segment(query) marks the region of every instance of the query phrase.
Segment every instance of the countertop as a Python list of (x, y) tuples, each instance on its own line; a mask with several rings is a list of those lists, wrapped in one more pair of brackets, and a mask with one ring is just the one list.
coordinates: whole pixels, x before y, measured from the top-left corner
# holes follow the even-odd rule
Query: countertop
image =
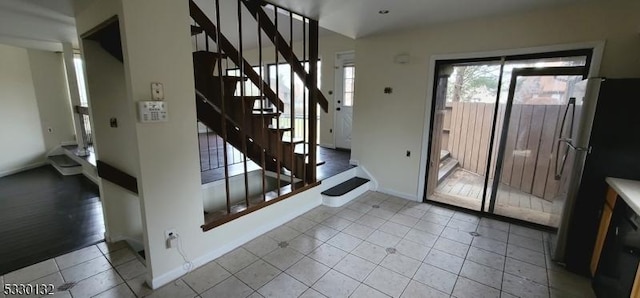
[(619, 178), (607, 177), (606, 181), (628, 205), (630, 207), (638, 214), (640, 215), (640, 181), (632, 180), (621, 179)]

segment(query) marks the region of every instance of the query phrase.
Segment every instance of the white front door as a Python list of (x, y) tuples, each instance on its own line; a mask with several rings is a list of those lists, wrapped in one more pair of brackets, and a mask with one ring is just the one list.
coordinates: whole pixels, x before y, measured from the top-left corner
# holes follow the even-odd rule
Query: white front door
[(353, 109), (354, 97), (355, 75), (354, 52), (337, 55), (336, 73), (335, 108), (335, 115), (334, 113), (335, 124), (334, 128), (335, 132), (335, 146), (338, 148), (351, 149), (351, 141)]

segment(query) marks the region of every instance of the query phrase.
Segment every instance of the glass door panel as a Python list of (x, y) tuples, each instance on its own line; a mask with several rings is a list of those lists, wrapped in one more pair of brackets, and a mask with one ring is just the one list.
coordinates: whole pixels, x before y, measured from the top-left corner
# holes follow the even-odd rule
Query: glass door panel
[(488, 164), (488, 153), (491, 141), (491, 131), (495, 108), (500, 70), (500, 61), (447, 65), (438, 67), (438, 76), (434, 120), (431, 142), (431, 154), (427, 188), (428, 194), (428, 199), (473, 210), (481, 210), (483, 192)]
[[(582, 98), (576, 101), (573, 97), (577, 84), (583, 80), (581, 75), (559, 75), (527, 75), (517, 76), (509, 91), (508, 105), (503, 108), (505, 113), (499, 116), (496, 138), (501, 141), (496, 160), (501, 159), (496, 165), (500, 170), (494, 173), (494, 178), (498, 175), (497, 192), (487, 192), (492, 195), (485, 208), (490, 212), (556, 228), (560, 219), (559, 215), (564, 202), (559, 198), (561, 179), (571, 176), (570, 170), (563, 165), (572, 164), (573, 155), (568, 150), (568, 146), (558, 139), (569, 137), (579, 119), (573, 119), (581, 112)], [(489, 184), (496, 185), (492, 178)]]

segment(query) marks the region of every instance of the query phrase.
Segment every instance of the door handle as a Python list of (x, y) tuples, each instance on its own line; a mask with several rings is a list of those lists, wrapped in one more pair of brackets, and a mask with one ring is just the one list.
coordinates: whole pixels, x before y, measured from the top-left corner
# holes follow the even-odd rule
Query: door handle
[[(554, 180), (560, 180), (564, 171), (566, 162), (567, 152), (560, 158), (560, 146), (563, 141), (570, 147), (575, 148), (571, 143), (572, 142), (574, 121), (575, 113), (575, 98), (571, 97), (568, 102), (565, 109), (563, 118), (561, 122), (560, 132), (559, 136), (561, 137), (557, 140), (556, 151), (555, 173)], [(571, 121), (569, 127), (569, 137), (563, 137), (565, 126), (570, 107), (571, 109)]]
[(338, 111), (340, 111), (342, 109), (339, 107), (335, 109)]

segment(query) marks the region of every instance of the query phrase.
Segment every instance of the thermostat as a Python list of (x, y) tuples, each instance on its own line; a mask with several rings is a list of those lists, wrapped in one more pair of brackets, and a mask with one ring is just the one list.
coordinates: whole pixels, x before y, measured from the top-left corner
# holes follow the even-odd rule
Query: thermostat
[(142, 123), (147, 123), (166, 122), (168, 119), (167, 103), (163, 101), (138, 101), (138, 111), (139, 121)]

